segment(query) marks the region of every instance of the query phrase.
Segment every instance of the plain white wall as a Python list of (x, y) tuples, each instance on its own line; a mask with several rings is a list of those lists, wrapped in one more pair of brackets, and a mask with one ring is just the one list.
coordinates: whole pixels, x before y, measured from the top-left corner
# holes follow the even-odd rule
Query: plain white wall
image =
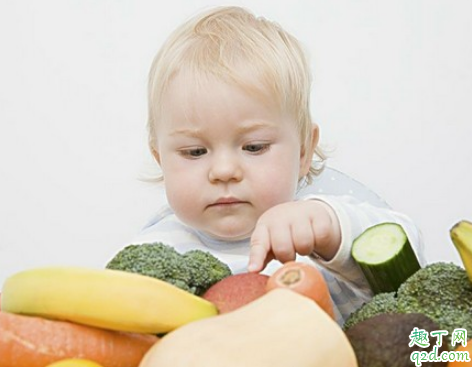
[(29, 267), (53, 264), (101, 267), (136, 234), (156, 208), (160, 197), (159, 189), (139, 181), (139, 177), (152, 166), (146, 145), (146, 78), (152, 58), (168, 34), (186, 18), (209, 6), (231, 4), (248, 6), (256, 13), (277, 21), (301, 40), (310, 54), (313, 66), (313, 116), (320, 126), (322, 144), (333, 149), (331, 165), (368, 185), (387, 200), (394, 208), (409, 215), (423, 231), (429, 261), (445, 260), (458, 262), (459, 258), (449, 239), (449, 228), (460, 219), (472, 219), (472, 110), (472, 2), (439, 0), (339, 1), (310, 0), (294, 2), (277, 0), (220, 2), (175, 0), (171, 2), (94, 0), (1, 1), (0, 22), (0, 225), (0, 286), (8, 275)]

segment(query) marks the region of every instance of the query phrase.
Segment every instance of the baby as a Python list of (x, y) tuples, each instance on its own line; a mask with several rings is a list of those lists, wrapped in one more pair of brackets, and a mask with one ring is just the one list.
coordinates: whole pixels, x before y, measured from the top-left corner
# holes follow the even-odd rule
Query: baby
[(373, 294), (350, 254), (353, 240), (368, 227), (384, 221), (400, 223), (405, 229), (413, 246), (419, 252), (420, 241), (418, 230), (404, 215), (344, 196), (309, 195), (297, 197), (299, 188), (321, 172), (311, 162), (324, 162), (324, 157), (318, 146), (319, 128), (311, 119), (309, 106), (311, 82), (309, 66), (299, 41), (275, 23), (258, 17), (239, 7), (219, 7), (194, 17), (175, 30), (164, 44), (154, 60), (149, 77), (149, 143), (152, 153), (161, 169), (168, 204), (164, 205), (133, 243), (159, 241), (172, 245), (181, 253), (195, 248), (209, 251), (229, 265), (234, 273), (249, 271), (271, 273), (283, 263), (295, 259), (309, 262), (321, 269), (330, 289), (339, 323)]

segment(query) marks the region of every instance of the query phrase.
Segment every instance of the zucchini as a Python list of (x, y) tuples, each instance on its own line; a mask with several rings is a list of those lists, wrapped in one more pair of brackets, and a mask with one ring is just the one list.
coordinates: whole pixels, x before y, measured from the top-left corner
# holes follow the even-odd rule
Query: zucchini
[(352, 255), (354, 259), (360, 267), (374, 293), (374, 294), (397, 291), (398, 287), (409, 277), (414, 273), (421, 268), (417, 257), (413, 250), (406, 234), (402, 226), (395, 223), (383, 223), (373, 226), (364, 231), (361, 235), (354, 240), (352, 248)]

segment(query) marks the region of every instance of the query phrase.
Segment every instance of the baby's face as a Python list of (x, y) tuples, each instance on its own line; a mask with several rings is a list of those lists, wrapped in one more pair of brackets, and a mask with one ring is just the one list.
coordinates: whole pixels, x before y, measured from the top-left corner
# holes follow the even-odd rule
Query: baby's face
[(277, 204), (293, 200), (299, 178), (307, 173), (302, 164), (299, 133), (292, 118), (281, 113), (277, 107), (266, 104), (236, 87), (211, 79), (198, 87), (178, 75), (171, 83), (163, 99), (163, 114), (157, 126), (157, 147), (156, 156), (162, 169), (168, 201), (175, 213), (183, 222), (216, 238), (228, 240), (242, 239), (250, 236), (259, 217), (267, 210)]

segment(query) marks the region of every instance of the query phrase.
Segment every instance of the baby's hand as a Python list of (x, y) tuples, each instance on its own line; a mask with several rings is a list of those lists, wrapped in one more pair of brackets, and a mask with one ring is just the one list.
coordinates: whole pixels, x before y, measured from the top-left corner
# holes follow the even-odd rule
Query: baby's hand
[(339, 222), (332, 208), (324, 202), (315, 200), (289, 202), (277, 205), (268, 210), (259, 218), (251, 238), (251, 246), (248, 271), (253, 272), (260, 272), (271, 260), (276, 259), (283, 263), (295, 260), (296, 254), (309, 255), (314, 252), (318, 255), (327, 260), (331, 259), (336, 253), (341, 241)]

